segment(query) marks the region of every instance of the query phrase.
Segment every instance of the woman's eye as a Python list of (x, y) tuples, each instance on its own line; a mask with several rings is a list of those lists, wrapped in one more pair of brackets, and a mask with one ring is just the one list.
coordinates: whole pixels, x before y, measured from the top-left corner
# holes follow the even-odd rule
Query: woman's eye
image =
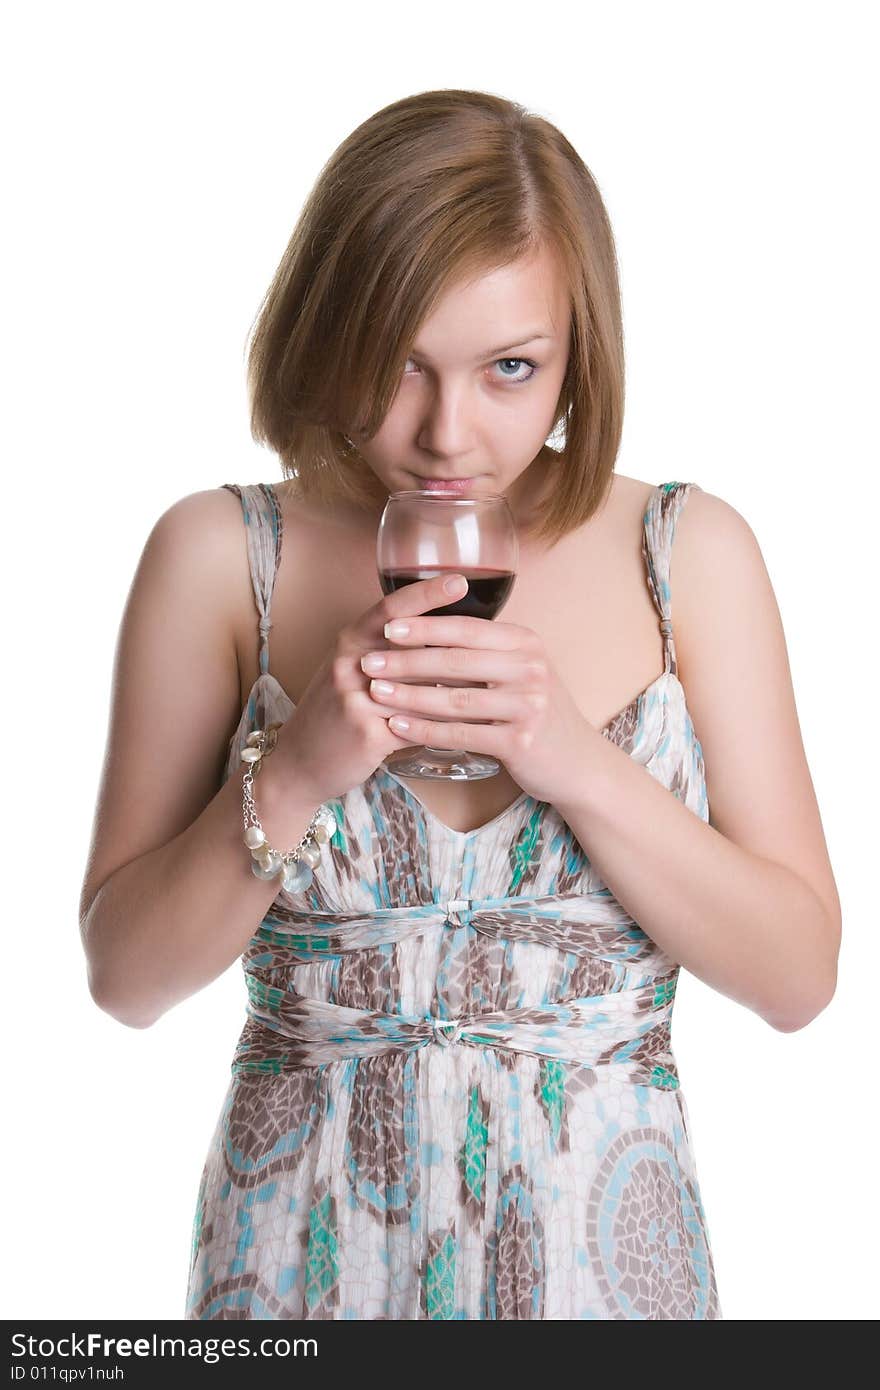
[(537, 365), (529, 360), (517, 358), (506, 358), (500, 359), (492, 365), (497, 366), (515, 364), (516, 367), (526, 366), (530, 369), (528, 376), (509, 376), (505, 373), (502, 374), (504, 379), (519, 382), (524, 382), (530, 380), (537, 370)]
[[(514, 385), (524, 384), (534, 376), (538, 369), (538, 365), (529, 359), (513, 357), (498, 359), (492, 364), (493, 367), (514, 366), (514, 372), (510, 373), (506, 371), (500, 373), (499, 379)], [(530, 368), (528, 375), (516, 375), (524, 367)], [(413, 364), (412, 359), (406, 359), (405, 369)]]

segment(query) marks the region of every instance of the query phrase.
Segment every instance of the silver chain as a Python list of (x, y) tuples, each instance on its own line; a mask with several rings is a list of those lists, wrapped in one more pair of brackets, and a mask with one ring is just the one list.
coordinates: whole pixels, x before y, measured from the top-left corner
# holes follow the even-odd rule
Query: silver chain
[[(248, 764), (242, 780), (243, 798), (243, 815), (245, 833), (251, 825), (265, 833), (259, 818), (253, 796), (253, 768), (256, 764)], [(308, 842), (318, 822), (319, 809), (313, 817), (305, 833), (295, 848), (279, 854), (283, 863), (299, 861), (300, 852)]]

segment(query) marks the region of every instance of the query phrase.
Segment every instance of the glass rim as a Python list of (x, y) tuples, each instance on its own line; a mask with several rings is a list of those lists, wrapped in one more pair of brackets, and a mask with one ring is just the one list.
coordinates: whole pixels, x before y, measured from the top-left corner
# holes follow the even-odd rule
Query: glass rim
[(387, 499), (415, 497), (437, 499), (460, 504), (475, 505), (502, 502), (509, 507), (509, 502), (504, 494), (494, 494), (477, 497), (463, 497), (460, 493), (453, 491), (433, 490), (406, 489), (390, 492)]

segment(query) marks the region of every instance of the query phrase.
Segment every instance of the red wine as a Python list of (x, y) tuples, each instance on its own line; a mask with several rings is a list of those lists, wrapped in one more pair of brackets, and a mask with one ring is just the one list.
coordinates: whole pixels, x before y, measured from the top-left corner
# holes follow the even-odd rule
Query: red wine
[(468, 579), (468, 590), (460, 599), (427, 611), (426, 616), (460, 615), (491, 619), (500, 611), (510, 594), (516, 574), (510, 571), (484, 568), (457, 568), (453, 566), (436, 567), (391, 569), (379, 571), (380, 586), (386, 595), (415, 582), (448, 574), (462, 574)]

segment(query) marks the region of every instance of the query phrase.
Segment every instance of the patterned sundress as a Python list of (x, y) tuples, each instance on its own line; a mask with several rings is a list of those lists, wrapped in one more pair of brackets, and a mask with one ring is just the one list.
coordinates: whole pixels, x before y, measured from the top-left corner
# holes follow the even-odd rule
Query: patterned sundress
[[(231, 1065), (231, 1079), (201, 1175), (193, 1227), (185, 1317), (195, 1319), (721, 1319), (722, 1313), (670, 1025), (679, 967), (640, 929), (598, 877), (581, 845), (555, 808), (524, 793), (493, 819), (467, 833), (450, 829), (420, 801), (417, 788), (382, 769), (332, 803), (338, 823), (308, 890), (276, 897), (242, 955), (248, 1010)], [(703, 758), (677, 671), (670, 607), (670, 554), (676, 517), (694, 484), (672, 482), (656, 486), (642, 518), (645, 572), (664, 638), (664, 671), (600, 731), (703, 820), (709, 820)], [(283, 542), (282, 513), (273, 484), (225, 485), (241, 498), (261, 638), (260, 670), (230, 744), (224, 779), (240, 766), (240, 752), (251, 729), (291, 717), (295, 705), (268, 668), (271, 600)]]

